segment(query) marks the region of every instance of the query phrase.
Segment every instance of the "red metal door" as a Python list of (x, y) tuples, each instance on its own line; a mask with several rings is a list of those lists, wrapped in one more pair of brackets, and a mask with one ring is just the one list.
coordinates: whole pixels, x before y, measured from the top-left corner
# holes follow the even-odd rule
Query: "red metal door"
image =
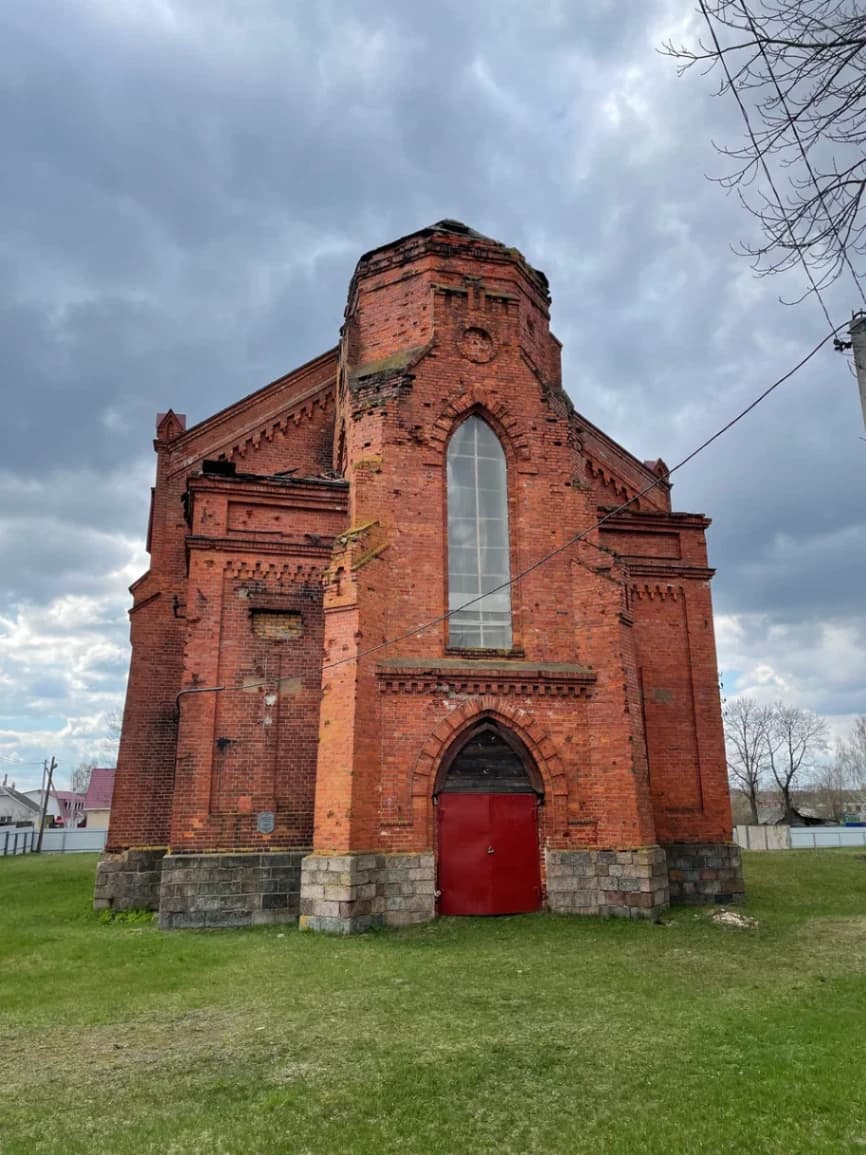
[(444, 915), (488, 915), (521, 913), (539, 909), (541, 900), (537, 822), (537, 800), (533, 794), (483, 794), (442, 792), (438, 797), (439, 861), (438, 866), (439, 912)]

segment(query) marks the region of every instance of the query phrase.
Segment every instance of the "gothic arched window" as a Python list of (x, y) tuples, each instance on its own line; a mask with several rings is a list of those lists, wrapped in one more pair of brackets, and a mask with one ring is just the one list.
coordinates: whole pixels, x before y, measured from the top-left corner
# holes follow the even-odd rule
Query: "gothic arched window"
[[(492, 429), (479, 417), (470, 417), (457, 428), (449, 443), (447, 456), (448, 555), (449, 645), (461, 649), (510, 649), (512, 644), (510, 587), (490, 593), (510, 579), (506, 460), (501, 444)], [(464, 609), (458, 608), (478, 596), (482, 599)]]

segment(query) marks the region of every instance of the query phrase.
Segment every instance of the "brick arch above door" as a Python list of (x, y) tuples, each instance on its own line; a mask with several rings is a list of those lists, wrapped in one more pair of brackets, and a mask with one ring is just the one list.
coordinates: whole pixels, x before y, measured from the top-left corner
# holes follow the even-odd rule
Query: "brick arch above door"
[(533, 759), (543, 782), (545, 796), (551, 799), (564, 799), (567, 793), (567, 786), (565, 770), (555, 746), (543, 726), (536, 722), (529, 711), (502, 698), (491, 696), (481, 696), (467, 699), (440, 721), (422, 747), (415, 762), (412, 779), (412, 794), (414, 798), (431, 798), (441, 759), (459, 738), (461, 733), (470, 731), (482, 718), (488, 718), (513, 731), (522, 742)]

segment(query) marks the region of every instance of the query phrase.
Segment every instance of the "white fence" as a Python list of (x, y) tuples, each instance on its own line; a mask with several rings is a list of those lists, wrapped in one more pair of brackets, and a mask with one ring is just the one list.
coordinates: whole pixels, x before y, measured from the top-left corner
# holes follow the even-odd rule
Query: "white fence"
[(31, 853), (35, 849), (36, 831), (32, 828), (20, 828), (5, 826), (0, 831), (0, 856), (7, 856)]
[(849, 847), (866, 846), (866, 827), (824, 826), (826, 827), (792, 827), (790, 831), (791, 837), (791, 847), (795, 849), (804, 848)]
[[(42, 851), (46, 853), (87, 852), (99, 852), (104, 849), (107, 833), (106, 829), (73, 829), (65, 830), (61, 828), (50, 830), (46, 829), (43, 834)], [(0, 856), (34, 853), (39, 833), (34, 828), (0, 829)]]
[(769, 825), (739, 825), (734, 828), (734, 840), (742, 849), (759, 850), (775, 850), (849, 847), (866, 846), (866, 827), (838, 826), (796, 827)]
[(62, 829), (46, 830), (43, 836), (42, 850), (46, 853), (73, 852), (99, 852), (103, 850), (106, 842), (107, 829), (72, 829), (66, 830)]

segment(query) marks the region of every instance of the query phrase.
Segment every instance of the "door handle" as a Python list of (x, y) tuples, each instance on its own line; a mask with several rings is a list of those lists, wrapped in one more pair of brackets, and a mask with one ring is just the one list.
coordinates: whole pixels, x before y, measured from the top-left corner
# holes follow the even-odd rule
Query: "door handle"
[(495, 853), (494, 848), (492, 847), (488, 847), (487, 852), (488, 855), (491, 855)]

